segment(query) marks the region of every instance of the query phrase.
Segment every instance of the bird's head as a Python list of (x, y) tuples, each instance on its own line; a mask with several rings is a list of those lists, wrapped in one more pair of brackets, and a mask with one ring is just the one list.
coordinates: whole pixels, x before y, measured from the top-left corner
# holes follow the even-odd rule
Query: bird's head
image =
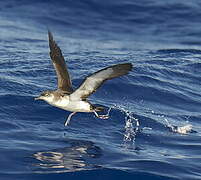
[(49, 103), (53, 102), (54, 96), (54, 95), (53, 91), (51, 91), (47, 90), (47, 91), (42, 92), (40, 96), (35, 98), (35, 100), (43, 100)]

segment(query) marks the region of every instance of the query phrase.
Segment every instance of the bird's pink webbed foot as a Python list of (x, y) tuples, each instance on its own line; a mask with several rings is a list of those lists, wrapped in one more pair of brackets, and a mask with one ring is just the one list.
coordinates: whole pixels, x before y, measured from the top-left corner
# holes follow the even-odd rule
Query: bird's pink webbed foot
[(96, 116), (97, 117), (101, 119), (108, 119), (110, 117), (109, 114), (111, 110), (111, 107), (110, 107), (107, 114), (103, 115), (99, 115), (95, 110), (93, 111)]

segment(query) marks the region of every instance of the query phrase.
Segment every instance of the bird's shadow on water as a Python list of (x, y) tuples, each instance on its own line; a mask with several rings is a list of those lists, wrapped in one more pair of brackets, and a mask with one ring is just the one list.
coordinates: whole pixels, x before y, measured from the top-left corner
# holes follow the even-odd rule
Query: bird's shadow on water
[(101, 165), (99, 165), (97, 159), (99, 159), (102, 155), (102, 151), (100, 147), (96, 146), (93, 142), (89, 141), (80, 140), (66, 139), (67, 146), (63, 148), (44, 151), (40, 151), (36, 152), (30, 157), (31, 159), (31, 166), (32, 172), (37, 173), (54, 173), (73, 172), (87, 170), (89, 170), (101, 168)]

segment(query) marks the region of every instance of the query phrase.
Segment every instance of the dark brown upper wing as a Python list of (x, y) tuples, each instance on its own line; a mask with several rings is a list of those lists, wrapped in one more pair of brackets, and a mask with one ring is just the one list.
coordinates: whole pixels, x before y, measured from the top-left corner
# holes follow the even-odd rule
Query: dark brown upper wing
[(101, 86), (104, 81), (121, 76), (127, 74), (132, 68), (132, 64), (130, 63), (126, 63), (124, 64), (119, 64), (108, 67), (101, 70), (87, 77), (85, 80), (78, 89), (73, 92), (70, 96), (70, 99), (75, 100), (80, 100), (85, 99), (94, 92)]
[(66, 64), (63, 56), (61, 50), (54, 40), (53, 37), (52, 33), (49, 30), (48, 32), (49, 42), (50, 52), (50, 56), (52, 60), (54, 67), (56, 71), (57, 77), (58, 89), (64, 91), (68, 93), (72, 93), (73, 91), (72, 85), (69, 73), (68, 73)]

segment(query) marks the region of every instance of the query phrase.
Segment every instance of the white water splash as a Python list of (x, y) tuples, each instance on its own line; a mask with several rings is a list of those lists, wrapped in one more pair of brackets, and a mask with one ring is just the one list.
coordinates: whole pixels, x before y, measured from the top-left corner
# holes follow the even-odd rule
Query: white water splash
[[(197, 132), (193, 130), (193, 126), (191, 124), (190, 125), (188, 121), (186, 121), (187, 124), (182, 126), (182, 125), (180, 126), (174, 125), (167, 120), (167, 118), (165, 118), (165, 115), (162, 115), (157, 113), (152, 110), (150, 111), (153, 115), (157, 115), (158, 118), (160, 118), (160, 120), (165, 121), (165, 126), (172, 132), (180, 134), (185, 134)], [(188, 117), (187, 120), (189, 119)]]
[(190, 124), (187, 125), (179, 127), (176, 128), (176, 132), (182, 134), (186, 134), (191, 132), (192, 130), (192, 125)]
[(135, 142), (137, 132), (138, 132), (140, 124), (139, 125), (139, 120), (137, 118), (133, 117), (132, 113), (126, 113), (125, 122), (125, 128), (124, 141), (131, 141)]
[(138, 133), (139, 129), (140, 124), (138, 119), (133, 116), (135, 115), (131, 112), (130, 112), (124, 108), (119, 106), (115, 106), (113, 107), (119, 110), (125, 114), (126, 115), (125, 118), (125, 125), (124, 140), (126, 142), (135, 142), (137, 131)]
[(189, 124), (182, 126), (177, 126), (170, 124), (168, 120), (165, 118), (166, 123), (167, 121), (167, 126), (170, 130), (170, 131), (181, 134), (187, 134), (192, 132), (194, 130), (192, 128), (194, 127), (190, 124)]

